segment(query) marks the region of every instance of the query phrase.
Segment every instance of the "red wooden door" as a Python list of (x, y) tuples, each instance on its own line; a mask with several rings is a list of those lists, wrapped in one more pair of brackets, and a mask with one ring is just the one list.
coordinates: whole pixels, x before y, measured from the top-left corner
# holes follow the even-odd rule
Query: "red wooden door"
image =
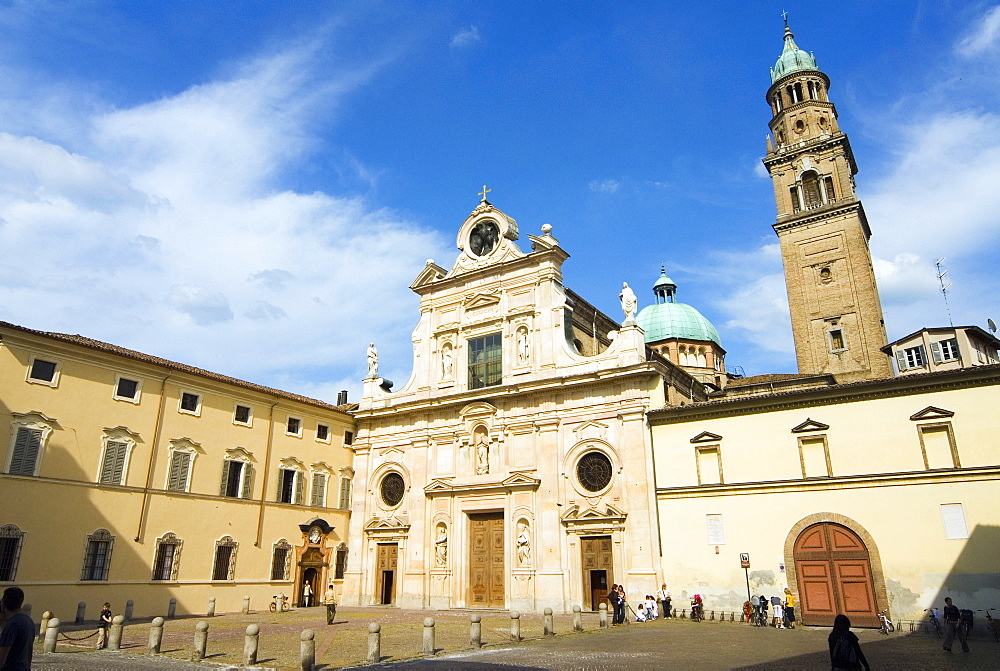
[(846, 614), (851, 620), (852, 626), (877, 627), (878, 622), (868, 550), (861, 539), (846, 527), (832, 523), (819, 523), (804, 530), (796, 540), (793, 553), (798, 581), (800, 600), (798, 615), (804, 624), (830, 626), (838, 613)]

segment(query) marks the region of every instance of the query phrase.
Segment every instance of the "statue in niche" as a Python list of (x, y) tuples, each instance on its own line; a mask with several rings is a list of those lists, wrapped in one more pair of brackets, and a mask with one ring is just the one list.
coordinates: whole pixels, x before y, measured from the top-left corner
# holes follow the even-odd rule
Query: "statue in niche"
[(530, 349), (528, 334), (526, 329), (523, 328), (518, 330), (517, 343), (517, 349), (518, 363), (525, 364), (529, 361)]
[(445, 567), (447, 563), (448, 541), (447, 530), (444, 524), (437, 525), (437, 537), (435, 540), (435, 565), (438, 567)]
[(528, 565), (530, 558), (530, 535), (527, 523), (521, 520), (517, 526), (518, 533), (516, 538), (517, 548), (517, 556), (519, 565), (523, 566)]
[(442, 350), (442, 379), (449, 380), (447, 379), (452, 379), (453, 373), (453, 356), (451, 344), (446, 344)]
[(377, 372), (378, 368), (378, 354), (374, 343), (370, 343), (367, 353), (368, 378), (377, 378), (378, 376)]
[(489, 437), (484, 433), (479, 433), (475, 447), (476, 461), (476, 474), (485, 474), (489, 473)]
[(623, 287), (621, 293), (619, 294), (621, 305), (625, 315), (625, 322), (631, 322), (637, 311), (637, 298), (632, 289), (628, 286), (627, 282), (623, 282)]

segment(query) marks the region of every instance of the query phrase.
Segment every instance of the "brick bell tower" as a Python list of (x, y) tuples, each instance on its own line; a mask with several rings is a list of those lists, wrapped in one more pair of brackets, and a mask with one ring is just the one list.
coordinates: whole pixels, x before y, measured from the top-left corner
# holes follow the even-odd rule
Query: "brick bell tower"
[(868, 244), (871, 232), (861, 203), (856, 196), (854, 178), (857, 167), (847, 135), (839, 130), (835, 106), (828, 98), (830, 79), (816, 67), (815, 56), (798, 48), (786, 19), (783, 51), (771, 73), (771, 85), (765, 96), (774, 116), (769, 124), (775, 142), (768, 136), (766, 157), (762, 160), (773, 180), (778, 217), (773, 227), (779, 237), (799, 374), (834, 374), (838, 383), (893, 376), (888, 358), (879, 349), (888, 342)]

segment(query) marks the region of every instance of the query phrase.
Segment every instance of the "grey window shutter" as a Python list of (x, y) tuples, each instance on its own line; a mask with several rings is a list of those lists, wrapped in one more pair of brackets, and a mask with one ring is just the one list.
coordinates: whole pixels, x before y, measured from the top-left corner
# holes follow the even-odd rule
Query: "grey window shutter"
[(174, 451), (171, 456), (167, 486), (169, 490), (181, 491), (183, 487), (183, 484), (180, 478), (181, 460), (182, 453)]
[(9, 473), (21, 475), (34, 475), (42, 432), (34, 429), (19, 428), (15, 442), (14, 452), (12, 456)]
[(302, 504), (304, 500), (304, 496), (303, 492), (304, 488), (304, 475), (302, 472), (296, 471), (294, 476), (295, 480), (295, 490), (293, 503), (298, 504)]
[(276, 502), (282, 502), (282, 496), (283, 490), (286, 474), (286, 469), (279, 468), (279, 476), (277, 479), (277, 483)]
[(251, 498), (252, 492), (253, 469), (251, 464), (247, 463), (243, 463), (243, 477), (241, 498), (247, 499)]
[(952, 346), (953, 354), (955, 358), (961, 358), (961, 351), (959, 345), (958, 339), (953, 337), (952, 342)]
[(114, 441), (108, 441), (106, 447), (104, 461), (102, 465), (100, 481), (103, 484), (122, 484), (124, 465), (127, 449), (127, 444), (122, 442)]
[(907, 369), (905, 351), (902, 349), (897, 349), (896, 352), (897, 369), (901, 372)]
[(926, 365), (928, 360), (926, 352), (926, 348), (922, 344), (917, 347), (919, 351), (922, 365)]
[(936, 341), (930, 343), (931, 350), (932, 356), (934, 363), (942, 363), (942, 355), (940, 343)]
[(220, 496), (226, 496), (230, 469), (234, 463), (228, 460), (224, 460), (223, 465), (220, 492)]
[(322, 507), (324, 502), (325, 494), (326, 476), (321, 473), (313, 473), (312, 492), (312, 506), (317, 507)]

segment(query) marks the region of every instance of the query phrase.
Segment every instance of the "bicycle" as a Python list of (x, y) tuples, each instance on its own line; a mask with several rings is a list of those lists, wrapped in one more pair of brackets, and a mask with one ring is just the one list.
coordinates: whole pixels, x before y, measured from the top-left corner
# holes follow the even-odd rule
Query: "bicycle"
[(279, 597), (280, 597), (281, 609), (282, 612), (286, 612), (290, 610), (290, 606), (284, 594), (273, 595), (273, 600), (269, 607), (270, 612), (277, 612), (278, 608)]
[(987, 628), (991, 630), (996, 640), (1000, 643), (1000, 620), (996, 620), (991, 616), (990, 611), (995, 609), (992, 608), (988, 609), (982, 609), (977, 612), (984, 612), (987, 620)]
[(934, 631), (939, 638), (942, 636), (942, 632), (941, 625), (938, 619), (934, 608), (930, 609), (925, 609), (925, 612), (929, 613), (929, 620), (933, 627)]
[(880, 630), (885, 636), (895, 631), (895, 627), (887, 615), (888, 609), (885, 609), (877, 614), (880, 622)]

